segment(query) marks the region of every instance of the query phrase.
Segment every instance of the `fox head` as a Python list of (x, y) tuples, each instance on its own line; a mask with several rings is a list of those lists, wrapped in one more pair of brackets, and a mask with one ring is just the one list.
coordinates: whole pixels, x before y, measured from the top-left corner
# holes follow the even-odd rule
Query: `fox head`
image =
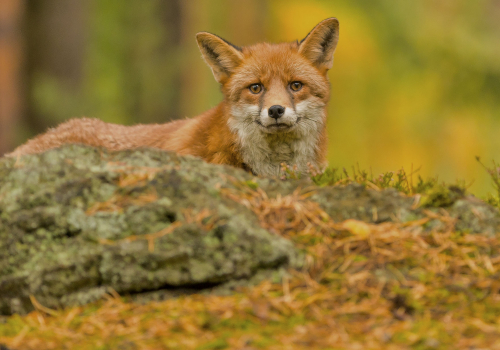
[[(274, 139), (288, 142), (284, 139), (307, 139), (311, 142), (304, 147), (316, 147), (318, 139), (324, 130), (326, 121), (325, 107), (329, 99), (330, 88), (327, 73), (333, 63), (333, 55), (337, 45), (339, 34), (339, 24), (337, 18), (329, 18), (319, 23), (303, 40), (294, 42), (277, 44), (261, 43), (246, 47), (238, 47), (213, 34), (202, 32), (197, 34), (197, 42), (204, 59), (210, 67), (216, 80), (221, 84), (226, 103), (229, 107), (229, 116), (228, 123), (231, 130), (239, 136), (240, 143), (255, 148), (255, 144), (265, 142)], [(288, 161), (282, 157), (278, 161)], [(256, 155), (250, 155), (251, 161)], [(266, 162), (274, 162), (267, 158)]]
[(198, 44), (205, 60), (212, 70), (215, 78), (222, 86), (222, 91), (232, 107), (232, 116), (240, 122), (255, 123), (254, 127), (265, 133), (287, 133), (300, 128), (300, 123), (307, 124), (321, 122), (321, 113), (329, 98), (329, 86), (326, 72), (332, 67), (334, 52), (338, 42), (339, 24), (337, 19), (329, 18), (320, 23), (300, 42), (273, 44), (263, 43), (241, 48), (233, 45), (218, 36), (204, 32), (197, 34)]

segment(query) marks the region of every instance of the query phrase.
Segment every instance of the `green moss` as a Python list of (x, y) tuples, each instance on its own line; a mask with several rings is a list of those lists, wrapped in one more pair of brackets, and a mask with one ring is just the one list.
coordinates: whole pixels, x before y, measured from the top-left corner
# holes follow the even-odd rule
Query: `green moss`
[(457, 186), (436, 185), (426, 189), (424, 196), (421, 202), (421, 207), (432, 207), (437, 208), (444, 207), (448, 207), (454, 204), (456, 201), (465, 197), (465, 189)]
[(253, 180), (248, 180), (243, 183), (250, 188), (250, 189), (255, 190), (259, 187), (258, 183), (257, 183)]
[(225, 349), (229, 347), (229, 345), (225, 339), (217, 339), (217, 340), (210, 342), (196, 348), (196, 350), (208, 350)]
[(2, 324), (0, 328), (0, 336), (5, 337), (13, 337), (18, 334), (27, 326), (24, 320), (18, 315), (12, 315), (14, 316), (8, 318), (6, 322), (7, 323)]

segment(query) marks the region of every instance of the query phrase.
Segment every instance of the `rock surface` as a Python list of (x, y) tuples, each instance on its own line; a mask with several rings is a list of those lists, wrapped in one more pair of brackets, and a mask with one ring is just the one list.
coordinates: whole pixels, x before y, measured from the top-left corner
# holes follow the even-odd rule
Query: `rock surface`
[(121, 294), (137, 293), (165, 288), (188, 287), (199, 288), (215, 286), (228, 281), (250, 278), (260, 270), (297, 264), (297, 255), (291, 242), (262, 229), (253, 213), (243, 206), (221, 197), (215, 187), (221, 181), (220, 172), (247, 177), (235, 169), (208, 165), (195, 158), (181, 158), (173, 154), (152, 150), (133, 151), (111, 154), (95, 149), (78, 146), (69, 147), (18, 160), (4, 159), (0, 161), (0, 314), (24, 313), (33, 309), (31, 295), (41, 304), (52, 308), (89, 302), (100, 298), (111, 288)]
[[(291, 242), (262, 228), (256, 216), (251, 210), (221, 194), (220, 188), (235, 188), (236, 184), (249, 182), (266, 192), (269, 197), (291, 194), (297, 187), (311, 187), (311, 182), (256, 178), (242, 170), (205, 163), (198, 159), (150, 149), (116, 152), (75, 145), (70, 145), (41, 154), (14, 159), (0, 158), (0, 314), (25, 313), (30, 311), (37, 302), (47, 307), (55, 308), (87, 303), (99, 299), (112, 290), (124, 295), (147, 295), (154, 291), (203, 290), (251, 279), (263, 272), (278, 271), (285, 267), (301, 267), (303, 258)], [(425, 216), (422, 208), (414, 208), (415, 199), (401, 195), (394, 190), (374, 191), (359, 185), (351, 185), (344, 187), (318, 187), (309, 199), (318, 203), (333, 220), (339, 221), (351, 218), (370, 222), (407, 221)], [(457, 218), (456, 229), (493, 234), (499, 231), (500, 219), (497, 210), (472, 197), (459, 196), (447, 204), (447, 215)]]

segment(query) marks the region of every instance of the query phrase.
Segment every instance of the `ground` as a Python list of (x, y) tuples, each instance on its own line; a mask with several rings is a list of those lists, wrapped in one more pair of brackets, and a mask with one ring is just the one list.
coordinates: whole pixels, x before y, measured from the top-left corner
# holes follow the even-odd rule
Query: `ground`
[(407, 349), (500, 349), (500, 250), (498, 209), (468, 194), (460, 185), (448, 186), (432, 180), (413, 180), (413, 174), (390, 173), (375, 177), (358, 170), (343, 173), (311, 169), (311, 176), (299, 177), (289, 168), (287, 180), (258, 178), (235, 168), (207, 164), (197, 159), (153, 150), (141, 150), (113, 153), (81, 146), (69, 146), (40, 155), (0, 161), (0, 315), (0, 349)]

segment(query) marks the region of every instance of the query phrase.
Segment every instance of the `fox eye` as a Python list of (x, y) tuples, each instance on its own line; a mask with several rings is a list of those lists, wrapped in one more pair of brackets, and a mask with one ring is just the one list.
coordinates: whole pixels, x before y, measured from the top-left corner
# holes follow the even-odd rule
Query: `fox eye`
[(290, 88), (294, 91), (299, 91), (302, 87), (302, 83), (298, 81), (295, 81), (290, 84)]
[(260, 84), (253, 84), (249, 86), (249, 90), (254, 94), (256, 94), (260, 93), (262, 89), (262, 85)]

